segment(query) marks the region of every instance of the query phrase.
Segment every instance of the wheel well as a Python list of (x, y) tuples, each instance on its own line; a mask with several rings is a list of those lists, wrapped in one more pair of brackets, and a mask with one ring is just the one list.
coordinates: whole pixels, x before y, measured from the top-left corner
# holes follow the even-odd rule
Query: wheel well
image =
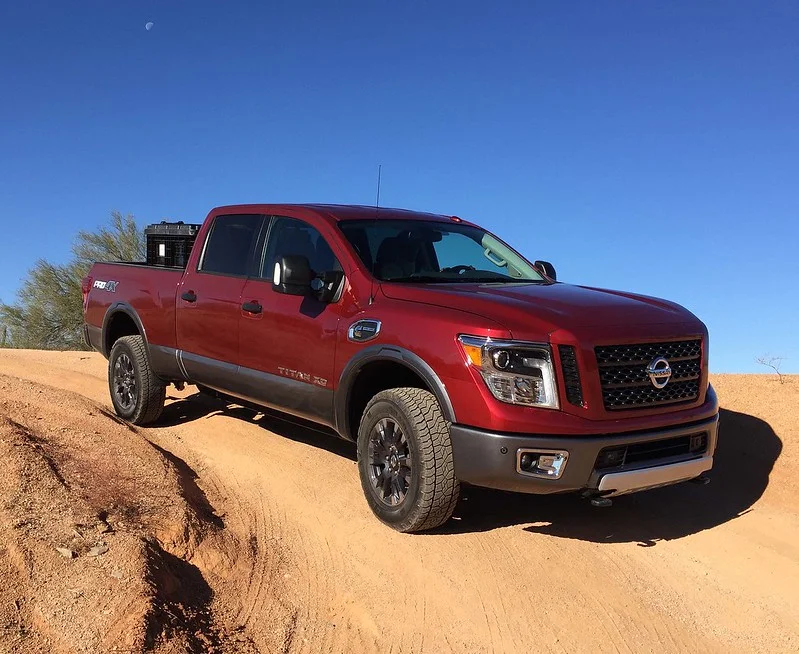
[(361, 417), (368, 403), (377, 393), (391, 388), (412, 387), (432, 391), (429, 387), (417, 373), (404, 365), (393, 361), (376, 361), (365, 365), (358, 373), (350, 392), (347, 410), (349, 439), (356, 440)]
[(106, 343), (106, 353), (109, 354), (113, 346), (118, 339), (125, 336), (141, 335), (136, 323), (130, 315), (123, 311), (117, 311), (110, 319), (106, 328), (106, 334), (105, 339)]

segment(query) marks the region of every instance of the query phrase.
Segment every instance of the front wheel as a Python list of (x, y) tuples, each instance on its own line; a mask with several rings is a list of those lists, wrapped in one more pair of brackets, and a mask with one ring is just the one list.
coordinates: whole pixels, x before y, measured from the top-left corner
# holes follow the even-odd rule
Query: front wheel
[(153, 422), (159, 418), (164, 408), (166, 384), (154, 374), (151, 368), (144, 339), (140, 336), (126, 336), (120, 338), (114, 343), (109, 358), (108, 374), (109, 388), (113, 405), (118, 416), (134, 424), (141, 425)]
[(415, 388), (396, 388), (383, 391), (375, 395), (365, 409), (358, 432), (358, 464), (361, 482), (368, 504), (378, 519), (400, 532), (417, 532), (435, 528), (447, 522), (452, 515), (459, 496), (459, 482), (455, 476), (452, 449), (448, 424), (444, 419), (435, 396), (426, 390)]

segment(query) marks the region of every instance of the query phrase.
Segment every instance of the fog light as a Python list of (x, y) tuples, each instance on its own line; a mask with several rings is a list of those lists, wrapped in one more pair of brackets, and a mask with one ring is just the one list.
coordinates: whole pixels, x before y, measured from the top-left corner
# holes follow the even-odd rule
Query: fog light
[(551, 479), (557, 479), (561, 477), (566, 466), (568, 458), (568, 452), (564, 451), (540, 450), (541, 451), (529, 450), (519, 450), (517, 453), (517, 472), (526, 475)]
[(558, 468), (563, 458), (559, 455), (543, 455), (539, 457), (537, 467), (541, 470), (545, 471), (549, 474), (556, 474)]

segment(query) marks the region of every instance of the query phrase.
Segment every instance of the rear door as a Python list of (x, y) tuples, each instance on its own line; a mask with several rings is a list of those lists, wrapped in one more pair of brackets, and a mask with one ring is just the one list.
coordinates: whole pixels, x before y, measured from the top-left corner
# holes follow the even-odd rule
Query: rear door
[(236, 362), (239, 349), (239, 317), (241, 310), (241, 295), (248, 275), (253, 269), (254, 256), (264, 224), (264, 216), (251, 214), (216, 215), (209, 230), (196, 269), (188, 270), (178, 291), (177, 302), (177, 341), (183, 365), (189, 379), (220, 390), (231, 390), (235, 385)]
[(342, 301), (323, 303), (311, 295), (301, 296), (283, 294), (273, 290), (271, 278), (275, 262), (285, 255), (299, 255), (307, 257), (313, 272), (318, 273), (341, 269), (339, 261), (328, 243), (315, 227), (299, 219), (273, 216), (264, 253), (257, 273), (247, 281), (242, 292), (242, 306), (240, 318), (240, 334), (239, 377), (242, 391), (249, 399), (302, 417), (329, 424), (333, 422), (333, 382), (336, 333)]

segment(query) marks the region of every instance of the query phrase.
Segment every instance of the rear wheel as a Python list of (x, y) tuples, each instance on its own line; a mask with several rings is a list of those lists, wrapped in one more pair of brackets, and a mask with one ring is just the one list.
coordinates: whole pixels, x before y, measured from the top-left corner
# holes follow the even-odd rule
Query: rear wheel
[(114, 343), (109, 357), (108, 372), (109, 388), (113, 405), (117, 415), (130, 422), (139, 425), (151, 423), (160, 417), (164, 407), (166, 384), (152, 372), (144, 339), (140, 336), (126, 336), (120, 338)]
[(453, 458), (448, 424), (444, 419), (435, 397), (428, 391), (416, 388), (398, 388), (383, 391), (375, 395), (366, 407), (360, 425), (358, 437), (358, 463), (361, 483), (370, 508), (382, 522), (401, 532), (423, 531), (437, 527), (448, 521), (453, 512), (459, 496), (459, 484), (454, 474)]

